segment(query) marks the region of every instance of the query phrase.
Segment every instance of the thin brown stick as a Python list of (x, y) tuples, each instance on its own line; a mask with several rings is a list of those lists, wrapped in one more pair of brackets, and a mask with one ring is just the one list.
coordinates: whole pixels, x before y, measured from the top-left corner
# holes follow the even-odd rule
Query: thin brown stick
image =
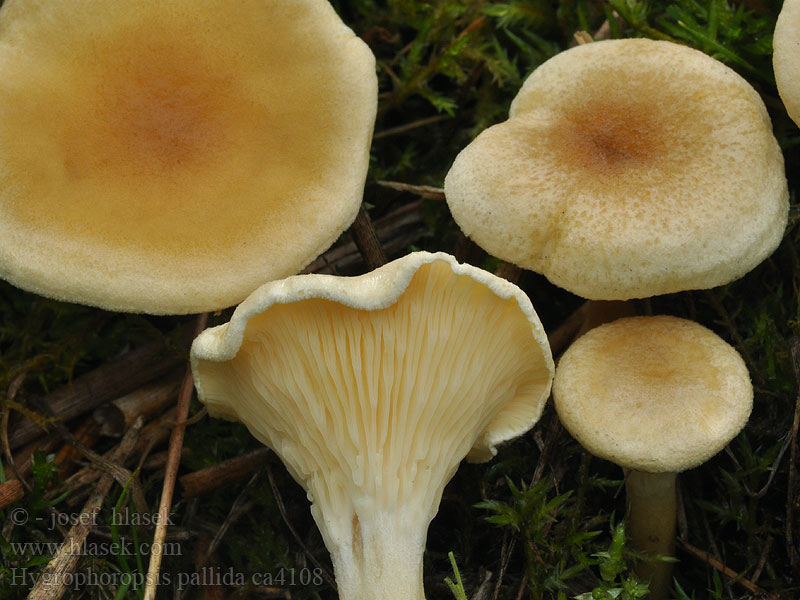
[[(140, 456), (140, 462), (144, 461), (151, 448), (159, 444), (168, 438), (172, 426), (175, 422), (175, 408), (168, 411), (156, 421), (147, 424), (142, 430), (137, 440), (134, 450), (130, 454), (131, 458)], [(67, 490), (74, 491), (91, 483), (99, 477), (100, 473), (93, 464), (78, 471), (63, 481), (61, 485), (47, 495), (54, 498)], [(119, 446), (118, 446), (103, 454), (103, 459), (110, 459)], [(129, 475), (129, 471), (124, 471), (125, 478)]]
[[(391, 256), (401, 253), (411, 244), (418, 240), (424, 234), (424, 230), (421, 226), (423, 219), (423, 201), (419, 200), (407, 204), (374, 221), (375, 229), (385, 254)], [(362, 259), (355, 242), (347, 242), (328, 251), (305, 268), (303, 272), (308, 273), (315, 272), (336, 273), (362, 263)]]
[(560, 422), (556, 415), (552, 414), (550, 423), (545, 441), (540, 453), (535, 471), (529, 484), (529, 488), (534, 486), (541, 480), (545, 467), (551, 464), (549, 458), (553, 448), (561, 430)]
[(792, 571), (796, 573), (800, 571), (800, 559), (793, 539), (794, 529), (794, 507), (796, 499), (795, 486), (795, 475), (797, 467), (797, 455), (798, 449), (797, 440), (800, 427), (800, 338), (794, 337), (789, 341), (791, 355), (796, 382), (797, 392), (791, 435), (786, 504), (785, 508), (786, 516), (785, 520), (786, 536), (785, 534), (787, 552)]
[(492, 591), (491, 580), (493, 575), (491, 571), (486, 571), (484, 575), (483, 579), (481, 583), (475, 592), (471, 597), (470, 600), (487, 600), (490, 596)]
[[(209, 543), (207, 547), (198, 558), (195, 563), (195, 568), (196, 572), (201, 572), (207, 566), (216, 550), (229, 529), (236, 521), (248, 512), (257, 504), (256, 500), (247, 500), (248, 490), (253, 487), (261, 473), (255, 473), (240, 492), (231, 507), (228, 514), (223, 522), (217, 530), (213, 538)], [(179, 596), (181, 600), (186, 598), (191, 588), (191, 584), (185, 587)]]
[(729, 577), (736, 583), (741, 585), (754, 594), (763, 594), (766, 592), (751, 581), (742, 577), (739, 573), (731, 569), (705, 551), (694, 546), (682, 539), (677, 539), (684, 550)]
[(283, 520), (303, 552), (315, 567), (319, 569), (326, 582), (335, 590), (337, 589), (335, 580), (307, 548), (288, 517), (280, 492), (274, 480), (271, 467), (268, 463), (266, 467), (268, 478), (273, 494), (275, 501)]
[(517, 533), (509, 534), (507, 530), (504, 534), (503, 544), (501, 548), (500, 561), (500, 570), (493, 591), (492, 600), (498, 600), (500, 590), (516, 544), (517, 538)]
[[(48, 408), (48, 412), (64, 421), (88, 412), (100, 405), (140, 387), (152, 380), (163, 375), (180, 363), (180, 358), (166, 349), (163, 341), (159, 340), (131, 351), (116, 360), (111, 361), (76, 379), (71, 383), (43, 397), (40, 401)], [(10, 449), (15, 449), (33, 440), (42, 433), (42, 427), (26, 418), (15, 419), (9, 438)]]
[(96, 409), (93, 414), (94, 421), (98, 423), (103, 436), (121, 436), (140, 415), (146, 418), (159, 413), (171, 402), (173, 402), (180, 388), (183, 377), (181, 370), (175, 370), (159, 380), (150, 383), (138, 389)]
[(399, 182), (381, 180), (377, 181), (378, 185), (399, 191), (415, 194), (426, 199), (445, 201), (444, 189), (432, 186), (424, 185), (416, 185)]
[[(114, 456), (110, 459), (100, 455), (92, 450), (82, 441), (74, 435), (58, 420), (54, 420), (51, 424), (58, 432), (64, 440), (76, 450), (81, 455), (90, 461), (94, 468), (102, 470), (109, 474), (122, 484), (131, 476), (130, 472), (119, 465), (117, 460)], [(46, 411), (49, 407), (42, 405), (41, 410)]]
[(526, 570), (523, 576), (516, 598), (516, 600), (522, 600), (529, 580), (529, 572)]
[[(150, 455), (144, 460), (140, 464), (138, 468), (141, 472), (153, 471), (164, 468), (166, 466), (168, 457), (168, 451), (162, 451)], [(191, 449), (184, 447), (182, 451), (182, 458), (191, 455)]]
[(356, 217), (350, 229), (353, 239), (367, 266), (371, 270), (379, 267), (387, 262), (386, 256), (374, 227), (365, 206), (362, 204)]
[[(38, 439), (15, 452), (13, 456), (13, 462), (16, 467), (15, 475), (19, 478), (23, 478), (23, 485), (25, 485), (25, 478), (32, 470), (33, 456), (35, 452), (40, 451), (46, 455), (56, 451), (62, 441), (61, 436), (56, 433)], [(9, 466), (11, 465), (11, 461), (9, 461)]]
[[(57, 600), (61, 598), (71, 583), (70, 575), (73, 571), (82, 552), (83, 543), (93, 527), (103, 503), (113, 484), (115, 478), (106, 472), (101, 478), (94, 492), (84, 506), (79, 517), (69, 531), (67, 536), (54, 557), (48, 564), (34, 586), (28, 597), (29, 600)], [(126, 434), (121, 443), (118, 452), (114, 458), (119, 461), (123, 461), (134, 447), (136, 439), (143, 425), (143, 420), (139, 419)]]
[[(64, 479), (77, 468), (76, 464), (82, 455), (80, 451), (70, 444), (66, 442), (55, 456), (54, 462), (58, 467), (59, 479)], [(73, 436), (88, 448), (91, 448), (100, 438), (100, 427), (92, 418), (88, 418), (78, 425)]]
[(13, 479), (0, 484), (0, 510), (22, 499), (24, 495), (24, 489), (19, 479)]
[(772, 535), (768, 535), (766, 541), (756, 568), (750, 580), (756, 585), (766, 565), (766, 562), (774, 541), (774, 537)]
[(177, 420), (177, 407), (172, 407), (155, 420), (147, 424), (143, 430), (136, 448), (137, 454), (142, 456), (141, 460), (144, 460), (151, 450), (159, 446), (169, 438), (173, 427)]
[[(148, 569), (147, 581), (143, 600), (155, 600), (162, 558), (163, 546), (165, 540), (174, 489), (182, 451), (185, 429), (194, 387), (191, 371), (187, 370), (178, 398), (176, 420), (170, 438), (167, 464), (157, 522)], [(196, 337), (206, 328), (208, 320), (208, 313), (204, 313), (197, 316), (194, 337)]]
[(261, 448), (247, 454), (223, 461), (215, 465), (184, 475), (178, 479), (184, 491), (184, 498), (188, 499), (200, 496), (230, 484), (246, 477), (264, 465), (271, 452), (269, 448)]
[(8, 465), (16, 477), (28, 491), (32, 491), (32, 487), (24, 479), (22, 473), (18, 470), (16, 462), (12, 452), (8, 428), (9, 424), (10, 411), (9, 404), (14, 401), (15, 397), (21, 386), (25, 378), (25, 372), (18, 375), (10, 384), (6, 393), (5, 400), (2, 412), (2, 418), (0, 422), (0, 436), (2, 443), (2, 450)]
[(383, 130), (374, 134), (372, 140), (376, 140), (391, 136), (405, 133), (412, 130), (452, 118), (448, 115), (437, 115), (421, 119), (399, 126)]
[(260, 477), (261, 473), (254, 473), (248, 483), (242, 489), (232, 505), (230, 510), (223, 523), (219, 527), (200, 561), (198, 567), (201, 568), (207, 564), (216, 550), (229, 529), (232, 525), (251, 510), (259, 502), (256, 500), (247, 500), (248, 490), (253, 487)]

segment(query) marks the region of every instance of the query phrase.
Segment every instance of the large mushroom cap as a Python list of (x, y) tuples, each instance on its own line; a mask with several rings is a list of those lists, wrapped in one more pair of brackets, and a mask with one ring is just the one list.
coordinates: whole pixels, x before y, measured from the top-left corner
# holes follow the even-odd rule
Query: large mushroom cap
[(773, 41), (773, 64), (778, 91), (790, 117), (800, 126), (800, 0), (785, 0), (775, 26)]
[(545, 62), (528, 78), (512, 104), (509, 120), (484, 131), (459, 154), (445, 180), (445, 194), (456, 222), (469, 237), (495, 256), (541, 273), (557, 285), (589, 299), (620, 300), (720, 285), (743, 275), (771, 253), (781, 240), (788, 216), (788, 194), (781, 151), (772, 134), (770, 120), (759, 96), (746, 81), (721, 63), (697, 51), (673, 43), (630, 39), (595, 42), (570, 49)]
[(721, 450), (744, 427), (752, 408), (753, 391), (747, 369), (742, 359), (734, 349), (710, 330), (694, 322), (669, 316), (624, 318), (593, 329), (573, 343), (560, 359), (553, 387), (554, 403), (562, 424), (590, 453), (630, 469), (652, 472), (678, 472), (697, 466)]
[(229, 323), (203, 332), (192, 345), (192, 365), (198, 394), (212, 415), (241, 420), (259, 440), (275, 450), (313, 501), (312, 513), (332, 554), (341, 598), (421, 598), (421, 561), (427, 527), (436, 512), (443, 489), (463, 457), (487, 461), (494, 453), (496, 444), (526, 432), (538, 419), (549, 392), (553, 365), (545, 333), (527, 297), (519, 288), (476, 267), (458, 264), (450, 255), (416, 252), (361, 277), (344, 278), (322, 275), (301, 275), (264, 285), (238, 307)]
[(372, 53), (341, 21), (326, 0), (142, 0), (135, 2), (80, 0), (7, 0), (0, 10), (0, 276), (25, 289), (56, 298), (118, 310), (157, 313), (186, 313), (221, 308), (237, 303), (265, 281), (294, 274), (330, 245), (355, 217), (362, 196), (377, 100), (377, 81)]

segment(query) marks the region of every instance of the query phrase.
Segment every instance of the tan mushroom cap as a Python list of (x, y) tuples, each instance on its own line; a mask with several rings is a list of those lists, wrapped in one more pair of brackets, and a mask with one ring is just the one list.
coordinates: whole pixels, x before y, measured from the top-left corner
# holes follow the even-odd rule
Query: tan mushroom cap
[(264, 285), (238, 307), (229, 323), (203, 332), (194, 342), (191, 355), (197, 393), (211, 415), (238, 420), (280, 456), (295, 479), (308, 490), (314, 516), (332, 556), (341, 598), (422, 598), (421, 562), (428, 524), (437, 511), (443, 488), (463, 458), (489, 460), (497, 444), (527, 431), (538, 419), (549, 393), (553, 366), (546, 335), (527, 297), (519, 288), (478, 268), (459, 264), (450, 255), (418, 252), (403, 257), (371, 273), (353, 278), (304, 274)]
[(744, 426), (752, 409), (753, 391), (746, 365), (735, 349), (710, 330), (694, 322), (669, 316), (624, 318), (592, 330), (574, 342), (559, 361), (553, 388), (554, 403), (562, 424), (589, 452), (626, 468), (650, 472), (678, 472), (697, 466), (721, 450)]
[(7, 0), (0, 10), (0, 276), (25, 289), (51, 297), (117, 310), (156, 313), (187, 313), (221, 308), (237, 303), (265, 281), (295, 273), (326, 249), (353, 220), (361, 201), (377, 102), (375, 60), (367, 46), (345, 26), (326, 0), (145, 0), (126, 2)]
[(531, 74), (512, 103), (509, 120), (485, 130), (459, 154), (445, 180), (445, 191), (453, 216), (464, 232), (493, 256), (541, 273), (557, 285), (589, 299), (620, 300), (715, 286), (740, 277), (769, 255), (781, 240), (788, 216), (788, 192), (780, 149), (772, 134), (770, 121), (760, 97), (747, 82), (723, 64), (695, 50), (672, 43), (639, 39), (599, 41), (567, 50), (550, 59)]
[(778, 91), (790, 117), (800, 126), (800, 0), (785, 0), (775, 26), (773, 41), (773, 64)]

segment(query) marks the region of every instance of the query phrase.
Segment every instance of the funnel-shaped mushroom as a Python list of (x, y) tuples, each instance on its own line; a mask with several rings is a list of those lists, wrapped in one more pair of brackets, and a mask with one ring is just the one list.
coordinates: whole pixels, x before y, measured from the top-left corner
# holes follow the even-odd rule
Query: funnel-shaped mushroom
[(788, 192), (781, 151), (772, 133), (770, 120), (758, 93), (731, 69), (702, 53), (677, 44), (640, 39), (598, 41), (559, 53), (532, 73), (512, 103), (509, 120), (486, 130), (459, 154), (445, 180), (446, 197), (455, 220), (467, 235), (494, 256), (543, 274), (556, 285), (593, 300), (622, 300), (720, 285), (744, 275), (774, 250), (782, 238), (788, 215)]
[(142, 0), (135, 2), (82, 0), (7, 0), (0, 10), (0, 276), (18, 286), (51, 297), (118, 310), (157, 313), (187, 313), (221, 308), (237, 303), (266, 281), (296, 273), (332, 243), (354, 218), (361, 201), (377, 101), (377, 80), (371, 51), (338, 17), (327, 0)]
[(516, 286), (474, 267), (458, 264), (450, 255), (416, 252), (363, 276), (348, 278), (304, 274), (263, 286), (238, 307), (229, 323), (203, 332), (192, 345), (192, 365), (199, 397), (213, 416), (241, 420), (257, 438), (277, 452), (295, 479), (308, 490), (313, 515), (331, 555), (342, 600), (422, 600), (422, 560), (428, 524), (437, 512), (443, 489), (463, 457), (487, 461), (495, 452), (495, 445), (527, 431), (537, 421), (550, 390), (553, 365), (545, 333), (527, 297)]
[(790, 117), (800, 126), (800, 0), (785, 0), (783, 4), (775, 26), (773, 41), (773, 65), (777, 87), (782, 100)]
[[(630, 516), (629, 530), (634, 546), (641, 550), (670, 555), (673, 548), (676, 504), (675, 489), (676, 473), (697, 466), (721, 450), (744, 426), (752, 409), (753, 391), (746, 366), (736, 350), (705, 327), (691, 321), (668, 316), (625, 318), (593, 329), (573, 343), (560, 359), (553, 386), (554, 403), (562, 424), (588, 451), (630, 470), (626, 482)], [(655, 600), (666, 599), (669, 590), (671, 566), (662, 563), (641, 573), (652, 576), (651, 597)]]

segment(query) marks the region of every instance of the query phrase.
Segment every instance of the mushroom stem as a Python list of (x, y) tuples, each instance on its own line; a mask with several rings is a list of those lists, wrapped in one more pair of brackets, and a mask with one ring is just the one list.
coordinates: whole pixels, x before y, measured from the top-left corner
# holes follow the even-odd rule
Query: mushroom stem
[(621, 318), (635, 316), (637, 315), (637, 309), (633, 302), (629, 300), (614, 300), (610, 301), (600, 300), (588, 300), (584, 306), (584, 320), (580, 328), (575, 336), (576, 339), (589, 331), (606, 323), (609, 323)]
[[(634, 549), (644, 552), (669, 556), (673, 556), (676, 518), (676, 472), (650, 473), (630, 469), (627, 475), (626, 490), (629, 509), (629, 519), (628, 532)], [(650, 600), (664, 600), (668, 598), (671, 582), (673, 562), (653, 561), (640, 561), (636, 566), (637, 575), (644, 578), (650, 577)]]
[[(382, 512), (367, 517), (354, 514), (349, 526), (337, 528), (343, 535), (333, 535), (339, 539), (325, 540), (331, 553), (340, 600), (425, 600), (422, 573), (422, 561), (427, 530), (427, 520), (420, 528), (420, 518), (396, 513)], [(312, 509), (316, 519), (319, 514)], [(326, 527), (320, 526), (322, 532)]]

